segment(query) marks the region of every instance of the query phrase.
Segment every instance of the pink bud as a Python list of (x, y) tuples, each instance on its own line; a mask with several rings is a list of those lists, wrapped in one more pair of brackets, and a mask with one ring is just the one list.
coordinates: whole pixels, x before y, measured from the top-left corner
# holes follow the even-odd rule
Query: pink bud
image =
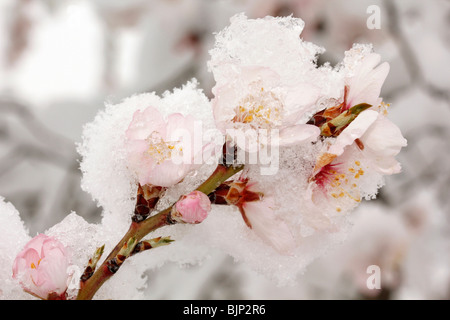
[(211, 208), (211, 203), (207, 195), (199, 191), (194, 191), (189, 194), (184, 196), (176, 203), (174, 212), (172, 212), (172, 217), (178, 222), (194, 224), (202, 222), (207, 216)]
[(39, 235), (30, 240), (16, 258), (13, 265), (13, 277), (19, 280), (24, 290), (46, 300), (50, 295), (62, 298), (67, 288), (67, 282), (68, 276), (67, 269), (69, 265), (69, 259), (66, 248), (56, 239), (39, 233)]

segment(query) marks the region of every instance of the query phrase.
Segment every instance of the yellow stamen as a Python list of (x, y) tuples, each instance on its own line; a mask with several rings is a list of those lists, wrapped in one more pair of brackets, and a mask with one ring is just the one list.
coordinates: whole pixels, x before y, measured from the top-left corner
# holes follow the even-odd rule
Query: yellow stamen
[(277, 126), (281, 121), (282, 111), (283, 107), (282, 103), (274, 93), (269, 91), (267, 93), (261, 86), (261, 90), (254, 95), (249, 95), (242, 99), (236, 110), (236, 115), (232, 121), (250, 124), (257, 127), (269, 127), (269, 128)]
[[(31, 268), (33, 269), (37, 269), (36, 265), (32, 262), (31, 264)], [(42, 259), (39, 259), (37, 263), (38, 265), (39, 266)]]
[(154, 132), (147, 139), (149, 146), (147, 150), (147, 154), (156, 160), (157, 163), (159, 164), (172, 157), (172, 152), (176, 149), (180, 154), (182, 151), (182, 149), (179, 145), (177, 148), (176, 144), (177, 142), (174, 143), (173, 141), (169, 142), (164, 141), (161, 137), (159, 137), (158, 133)]

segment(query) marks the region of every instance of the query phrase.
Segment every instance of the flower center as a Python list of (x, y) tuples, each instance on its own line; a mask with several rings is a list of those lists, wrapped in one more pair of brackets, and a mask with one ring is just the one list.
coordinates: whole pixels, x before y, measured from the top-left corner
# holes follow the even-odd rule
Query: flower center
[(389, 103), (381, 102), (382, 103), (378, 106), (378, 110), (380, 114), (381, 112), (385, 117), (388, 113), (388, 107), (390, 107), (390, 104)]
[[(361, 198), (358, 186), (358, 179), (364, 174), (364, 170), (361, 167), (360, 161), (356, 161), (346, 169), (349, 172), (345, 172), (340, 168), (340, 164), (328, 164), (322, 168), (314, 177), (314, 180), (317, 186), (319, 186), (321, 190), (335, 199), (350, 199), (356, 202), (361, 202)], [(341, 207), (336, 207), (336, 212), (341, 212)]]
[[(31, 265), (31, 269), (37, 269), (36, 265), (32, 262)], [(39, 259), (37, 263), (38, 265), (39, 266), (42, 259)]]
[(178, 152), (176, 153), (181, 154), (183, 150), (181, 146), (177, 146), (178, 141), (173, 142), (171, 141), (165, 141), (161, 138), (160, 134), (155, 130), (146, 140), (149, 144), (147, 151), (148, 156), (149, 155), (159, 164), (169, 159), (173, 156), (173, 152)]
[(236, 115), (232, 121), (242, 123), (249, 124), (253, 127), (260, 128), (272, 128), (281, 124), (281, 113), (283, 106), (281, 102), (273, 92), (264, 90), (262, 87), (257, 94), (250, 94), (241, 100), (235, 111)]

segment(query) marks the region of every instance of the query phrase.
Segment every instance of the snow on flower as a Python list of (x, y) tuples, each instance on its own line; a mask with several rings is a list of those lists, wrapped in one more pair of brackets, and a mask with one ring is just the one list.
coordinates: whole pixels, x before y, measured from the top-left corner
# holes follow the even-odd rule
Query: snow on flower
[(127, 142), (127, 151), (128, 161), (130, 169), (137, 173), (138, 180), (141, 185), (152, 185), (165, 187), (169, 187), (177, 183), (184, 178), (194, 166), (194, 155), (201, 152), (202, 146), (196, 146), (194, 142), (195, 118), (189, 115), (185, 116), (179, 113), (170, 114), (166, 121), (158, 110), (153, 107), (149, 107), (142, 111), (140, 109), (134, 113), (132, 121), (126, 132)]
[(58, 297), (65, 300), (65, 294), (67, 287), (67, 281), (69, 276), (67, 270), (70, 260), (69, 255), (65, 247), (59, 241), (52, 237), (47, 236), (43, 234), (42, 233), (30, 240), (16, 258), (13, 265), (13, 277), (19, 280), (24, 290), (41, 298), (46, 299), (50, 296), (53, 298)]
[[(347, 196), (358, 203), (361, 199), (360, 188), (360, 183), (365, 173), (372, 173), (380, 175), (390, 175), (400, 172), (401, 168), (395, 157), (406, 144), (406, 140), (403, 137), (398, 127), (385, 117), (372, 110), (367, 110), (359, 115), (341, 134), (329, 148), (327, 153), (321, 154), (315, 169), (315, 174), (311, 179), (322, 191), (329, 192), (333, 198)], [(376, 183), (374, 176), (370, 175), (370, 180)]]
[[(156, 184), (158, 186), (172, 186), (181, 180), (189, 184), (189, 173), (199, 173), (191, 179), (198, 185), (205, 167), (197, 164), (207, 160), (206, 154), (209, 149), (202, 147), (209, 144), (210, 140), (203, 141), (202, 133), (215, 128), (210, 102), (203, 92), (198, 87), (197, 81), (193, 80), (183, 86), (159, 96), (154, 93), (146, 93), (132, 96), (117, 104), (107, 104), (104, 110), (100, 111), (93, 121), (85, 126), (83, 132), (83, 140), (78, 149), (82, 157), (80, 168), (83, 173), (82, 188), (92, 196), (104, 210), (104, 223), (120, 233), (120, 226), (127, 224), (134, 209), (136, 195), (139, 182)], [(192, 190), (182, 190), (181, 194), (188, 193)], [(194, 129), (194, 136), (188, 137)], [(181, 195), (176, 194), (174, 201)], [(170, 187), (167, 192), (171, 192)]]
[[(290, 86), (283, 86), (277, 73), (267, 68), (259, 67), (243, 67), (234, 69), (237, 73), (229, 77), (229, 81), (220, 86), (216, 86), (213, 90), (215, 97), (213, 101), (213, 109), (217, 127), (224, 133), (230, 133), (230, 129), (235, 129), (244, 134), (248, 130), (255, 130), (253, 137), (257, 139), (260, 128), (266, 132), (274, 129), (278, 130), (279, 139), (269, 142), (286, 145), (315, 140), (320, 132), (317, 127), (310, 125), (297, 123), (302, 116), (315, 108), (315, 103), (318, 97), (318, 91), (316, 87), (307, 83), (301, 83)], [(239, 138), (235, 141), (241, 149), (249, 150), (258, 142), (263, 142), (262, 137), (255, 141), (248, 141)]]
[[(371, 181), (376, 185), (380, 182), (372, 173), (377, 173), (381, 175), (388, 175), (400, 172), (400, 166), (395, 157), (406, 143), (398, 127), (386, 118), (386, 109), (379, 95), (384, 81), (389, 71), (389, 66), (386, 62), (378, 66), (380, 60), (380, 56), (369, 51), (368, 47), (360, 46), (355, 46), (347, 52), (341, 72), (346, 74), (343, 101), (339, 104), (318, 113), (310, 121), (321, 128), (322, 136), (329, 138), (324, 141), (324, 147), (318, 157), (310, 180), (323, 192), (327, 194), (328, 198), (353, 200), (346, 204), (340, 201), (336, 208), (337, 212), (346, 211), (343, 207), (351, 208), (361, 200), (362, 194), (375, 194), (372, 187), (370, 192), (361, 191), (361, 186)], [(365, 173), (370, 178), (361, 184), (362, 177)]]
[[(283, 146), (314, 141), (319, 134), (319, 129), (306, 123), (307, 119), (318, 110), (317, 101), (324, 94), (330, 94), (328, 83), (317, 81), (328, 75), (328, 69), (316, 67), (316, 56), (324, 50), (311, 43), (305, 42), (299, 37), (304, 25), (302, 20), (289, 17), (279, 18), (267, 17), (263, 19), (248, 19), (243, 15), (237, 15), (231, 19), (231, 25), (217, 35), (215, 48), (210, 51), (211, 55), (209, 66), (217, 83), (213, 89), (214, 97), (212, 101), (216, 125), (224, 134), (232, 130), (240, 130), (246, 139), (235, 139), (238, 146), (248, 151), (257, 144), (274, 144)], [(279, 136), (266, 139), (258, 135), (267, 131), (275, 130)], [(250, 135), (246, 131), (256, 131)]]
[[(82, 155), (83, 189), (91, 193), (104, 209), (102, 230), (117, 236), (123, 233), (135, 208), (138, 185), (153, 185), (164, 190), (155, 207), (156, 211), (172, 208), (173, 219), (180, 222), (198, 224), (193, 228), (175, 224), (169, 228), (175, 244), (151, 255), (161, 258), (151, 262), (139, 254), (134, 258), (149, 264), (140, 267), (141, 274), (150, 266), (168, 261), (197, 262), (211, 249), (222, 250), (281, 283), (288, 283), (313, 260), (344, 239), (350, 227), (348, 212), (360, 203), (362, 198), (372, 198), (383, 183), (383, 175), (398, 173), (401, 167), (395, 158), (406, 143), (399, 129), (386, 118), (380, 91), (389, 70), (387, 63), (380, 64), (380, 56), (371, 52), (371, 46), (356, 45), (346, 53), (343, 63), (334, 68), (327, 64), (317, 67), (317, 57), (324, 49), (301, 39), (304, 21), (291, 17), (248, 19), (242, 14), (232, 17), (230, 26), (218, 33), (208, 66), (216, 81), (211, 102), (193, 82), (160, 97), (155, 94), (136, 95), (117, 105), (108, 105), (84, 130), (79, 150)], [(204, 128), (219, 132), (220, 138), (237, 131), (243, 133), (245, 140), (235, 139), (236, 144), (245, 151), (252, 151), (251, 146), (278, 146), (276, 175), (263, 175), (260, 163), (245, 163), (245, 176), (220, 182), (216, 190), (207, 196), (195, 191), (209, 176), (217, 165), (196, 167), (191, 158), (204, 152), (204, 143), (194, 144), (194, 139), (181, 139), (173, 133), (181, 131), (195, 138), (196, 119), (200, 120)], [(228, 140), (220, 142), (224, 158), (235, 155), (240, 150), (228, 149)], [(277, 133), (269, 138), (264, 134)]]
[(381, 56), (369, 51), (370, 46), (355, 45), (352, 49), (346, 52), (341, 72), (345, 75), (345, 79), (342, 102), (334, 106), (319, 112), (308, 122), (321, 128), (322, 135), (328, 137), (337, 137), (330, 144), (326, 151), (322, 153), (318, 162), (316, 169), (328, 164), (337, 156), (343, 153), (344, 147), (353, 143), (359, 143), (359, 139), (377, 118), (377, 113), (371, 110), (379, 110), (383, 107), (381, 98), (379, 97), (381, 89), (389, 71), (389, 64), (386, 62), (378, 66)]

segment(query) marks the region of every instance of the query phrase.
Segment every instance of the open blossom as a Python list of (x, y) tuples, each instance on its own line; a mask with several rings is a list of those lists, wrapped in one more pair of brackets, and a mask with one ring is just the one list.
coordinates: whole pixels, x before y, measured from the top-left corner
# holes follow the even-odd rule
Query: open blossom
[[(380, 91), (389, 71), (389, 66), (386, 62), (378, 66), (380, 59), (380, 55), (373, 53), (362, 53), (363, 49), (359, 46), (355, 46), (345, 54), (347, 60), (355, 59), (357, 63), (351, 63), (343, 69), (346, 73), (343, 100), (341, 104), (327, 109), (315, 115), (310, 122), (321, 128), (322, 135), (336, 138), (328, 141), (325, 151), (320, 155), (315, 168), (315, 174), (324, 166), (332, 162), (335, 158), (343, 153), (346, 146), (356, 143), (363, 151), (365, 146), (361, 139), (375, 122), (375, 128), (382, 128), (376, 132), (382, 135), (377, 138), (370, 134), (365, 136), (370, 148), (370, 144), (377, 144), (370, 149), (377, 150), (376, 159), (380, 160), (384, 155), (380, 153), (385, 149), (387, 157), (395, 156), (406, 143), (397, 127), (387, 119), (379, 112), (384, 106), (380, 97)], [(383, 162), (394, 163), (391, 159)], [(391, 174), (397, 172), (387, 169)]]
[(354, 143), (357, 145), (363, 157), (367, 159), (374, 170), (382, 174), (387, 175), (395, 174), (400, 172), (401, 167), (395, 157), (400, 151), (402, 147), (406, 146), (407, 142), (402, 135), (400, 129), (392, 122), (384, 116), (372, 110), (367, 110), (360, 115), (347, 129), (342, 132), (328, 151), (337, 156), (341, 155), (345, 151), (345, 147)]
[(194, 137), (195, 118), (189, 115), (185, 116), (179, 113), (170, 114), (166, 121), (159, 111), (153, 107), (149, 107), (142, 111), (140, 110), (134, 112), (133, 119), (126, 132), (127, 142), (127, 152), (129, 168), (135, 172), (141, 185), (149, 184), (164, 187), (169, 187), (179, 182), (191, 171), (194, 166), (195, 158), (197, 153), (201, 152), (201, 146), (195, 146), (193, 137)]
[(175, 220), (183, 223), (196, 224), (201, 222), (207, 217), (209, 212), (211, 209), (211, 203), (207, 195), (202, 192), (198, 191), (194, 191), (189, 194), (183, 196), (175, 205), (175, 210), (172, 211), (172, 216)]
[(65, 299), (64, 295), (67, 288), (67, 282), (69, 275), (67, 271), (70, 261), (66, 248), (56, 239), (40, 233), (39, 235), (30, 240), (16, 258), (13, 265), (13, 277), (19, 280), (24, 290), (33, 294), (43, 299), (47, 299), (49, 295), (58, 298)]
[(335, 162), (339, 162), (339, 158), (346, 150), (349, 145), (357, 145), (360, 154), (359, 157), (367, 160), (370, 164), (370, 167), (381, 174), (388, 175), (400, 173), (401, 167), (395, 157), (400, 151), (402, 147), (406, 146), (407, 142), (402, 135), (400, 130), (397, 126), (384, 116), (373, 110), (367, 110), (360, 114), (335, 140), (331, 145), (327, 147), (327, 151), (321, 154), (316, 165), (314, 175), (318, 174), (324, 167)]
[[(329, 138), (324, 143), (324, 149), (318, 157), (311, 180), (324, 191), (334, 198), (349, 198), (359, 203), (361, 196), (359, 190), (359, 181), (366, 171), (373, 172), (383, 175), (390, 175), (400, 172), (401, 168), (395, 157), (400, 151), (407, 144), (398, 127), (385, 117), (385, 112), (380, 112), (384, 107), (379, 96), (381, 88), (389, 70), (388, 64), (384, 63), (377, 67), (380, 60), (379, 55), (372, 53), (363, 56), (353, 69), (352, 76), (346, 78), (343, 102), (339, 105), (315, 115), (313, 122), (317, 125), (321, 126), (322, 134)], [(336, 210), (341, 211), (343, 206), (339, 205)], [(358, 48), (351, 49), (349, 55)], [(351, 112), (356, 112), (352, 116)]]
[[(193, 224), (202, 222), (210, 212), (211, 204), (232, 206), (221, 215), (216, 215), (210, 224), (201, 226), (193, 239), (202, 253), (205, 244), (224, 249), (237, 259), (248, 262), (252, 267), (286, 283), (334, 242), (342, 240), (349, 227), (349, 217), (343, 214), (360, 202), (363, 197), (371, 198), (382, 184), (382, 175), (398, 172), (401, 168), (395, 157), (406, 143), (398, 128), (380, 112), (380, 91), (389, 70), (389, 64), (381, 64), (379, 55), (369, 53), (365, 46), (355, 47), (347, 53), (343, 63), (335, 68), (326, 63), (319, 67), (316, 62), (322, 49), (301, 39), (304, 21), (291, 17), (248, 19), (242, 14), (231, 18), (231, 25), (217, 35), (209, 64), (216, 83), (212, 91), (214, 96), (211, 102), (192, 83), (160, 98), (153, 94), (137, 95), (116, 106), (108, 106), (86, 130), (84, 136), (82, 169), (85, 176), (83, 186), (104, 207), (107, 230), (123, 229), (121, 222), (129, 222), (130, 196), (135, 186), (132, 181), (139, 183), (131, 233), (142, 220), (143, 229), (137, 229), (139, 236), (143, 230), (175, 222)], [(208, 178), (211, 168), (203, 167), (191, 175), (187, 175), (197, 164), (194, 157), (203, 151), (203, 145), (195, 145), (196, 122), (193, 115), (221, 137), (233, 138), (239, 148), (228, 139), (217, 144), (223, 147), (218, 169)], [(244, 168), (238, 160), (239, 151), (255, 160), (251, 148), (256, 146), (258, 151), (270, 151), (271, 168), (276, 165), (277, 174), (270, 177), (259, 172), (261, 163), (246, 161), (245, 168), (249, 175), (232, 181), (223, 181)], [(161, 209), (170, 203), (175, 204), (146, 221), (154, 209)], [(208, 195), (198, 191), (187, 193), (200, 185)], [(277, 157), (272, 157), (272, 146), (283, 146), (274, 152)], [(168, 255), (185, 248), (177, 245)], [(174, 231), (179, 238), (185, 234)], [(175, 202), (181, 191), (184, 195)], [(233, 166), (227, 161), (233, 158)]]
[(267, 17), (260, 19), (249, 19), (241, 13), (231, 18), (231, 25), (219, 33), (216, 37), (215, 47), (210, 51), (211, 59), (208, 64), (217, 82), (213, 90), (214, 97), (212, 101), (214, 116), (217, 128), (234, 140), (239, 147), (247, 151), (256, 151), (258, 147), (268, 145), (279, 145), (284, 146), (313, 141), (317, 138), (320, 132), (318, 128), (306, 123), (307, 119), (317, 111), (317, 102), (324, 90), (319, 80), (324, 74), (316, 65), (316, 55), (323, 51), (312, 43), (304, 42), (300, 36), (305, 24), (302, 20), (289, 17)]
[[(289, 145), (306, 141), (312, 141), (316, 139), (320, 132), (317, 127), (299, 122), (303, 115), (314, 110), (316, 101), (318, 97), (318, 89), (314, 86), (305, 82), (283, 85), (279, 75), (274, 71), (265, 67), (246, 67), (232, 66), (228, 81), (213, 88), (214, 97), (213, 102), (213, 110), (217, 128), (225, 134), (236, 134), (236, 142), (239, 147), (248, 151), (250, 146), (255, 146), (259, 143), (270, 144)], [(278, 137), (272, 137), (269, 141), (257, 136), (262, 132), (270, 134), (271, 130), (277, 130)], [(249, 138), (250, 142), (239, 138), (239, 134), (243, 137)]]

